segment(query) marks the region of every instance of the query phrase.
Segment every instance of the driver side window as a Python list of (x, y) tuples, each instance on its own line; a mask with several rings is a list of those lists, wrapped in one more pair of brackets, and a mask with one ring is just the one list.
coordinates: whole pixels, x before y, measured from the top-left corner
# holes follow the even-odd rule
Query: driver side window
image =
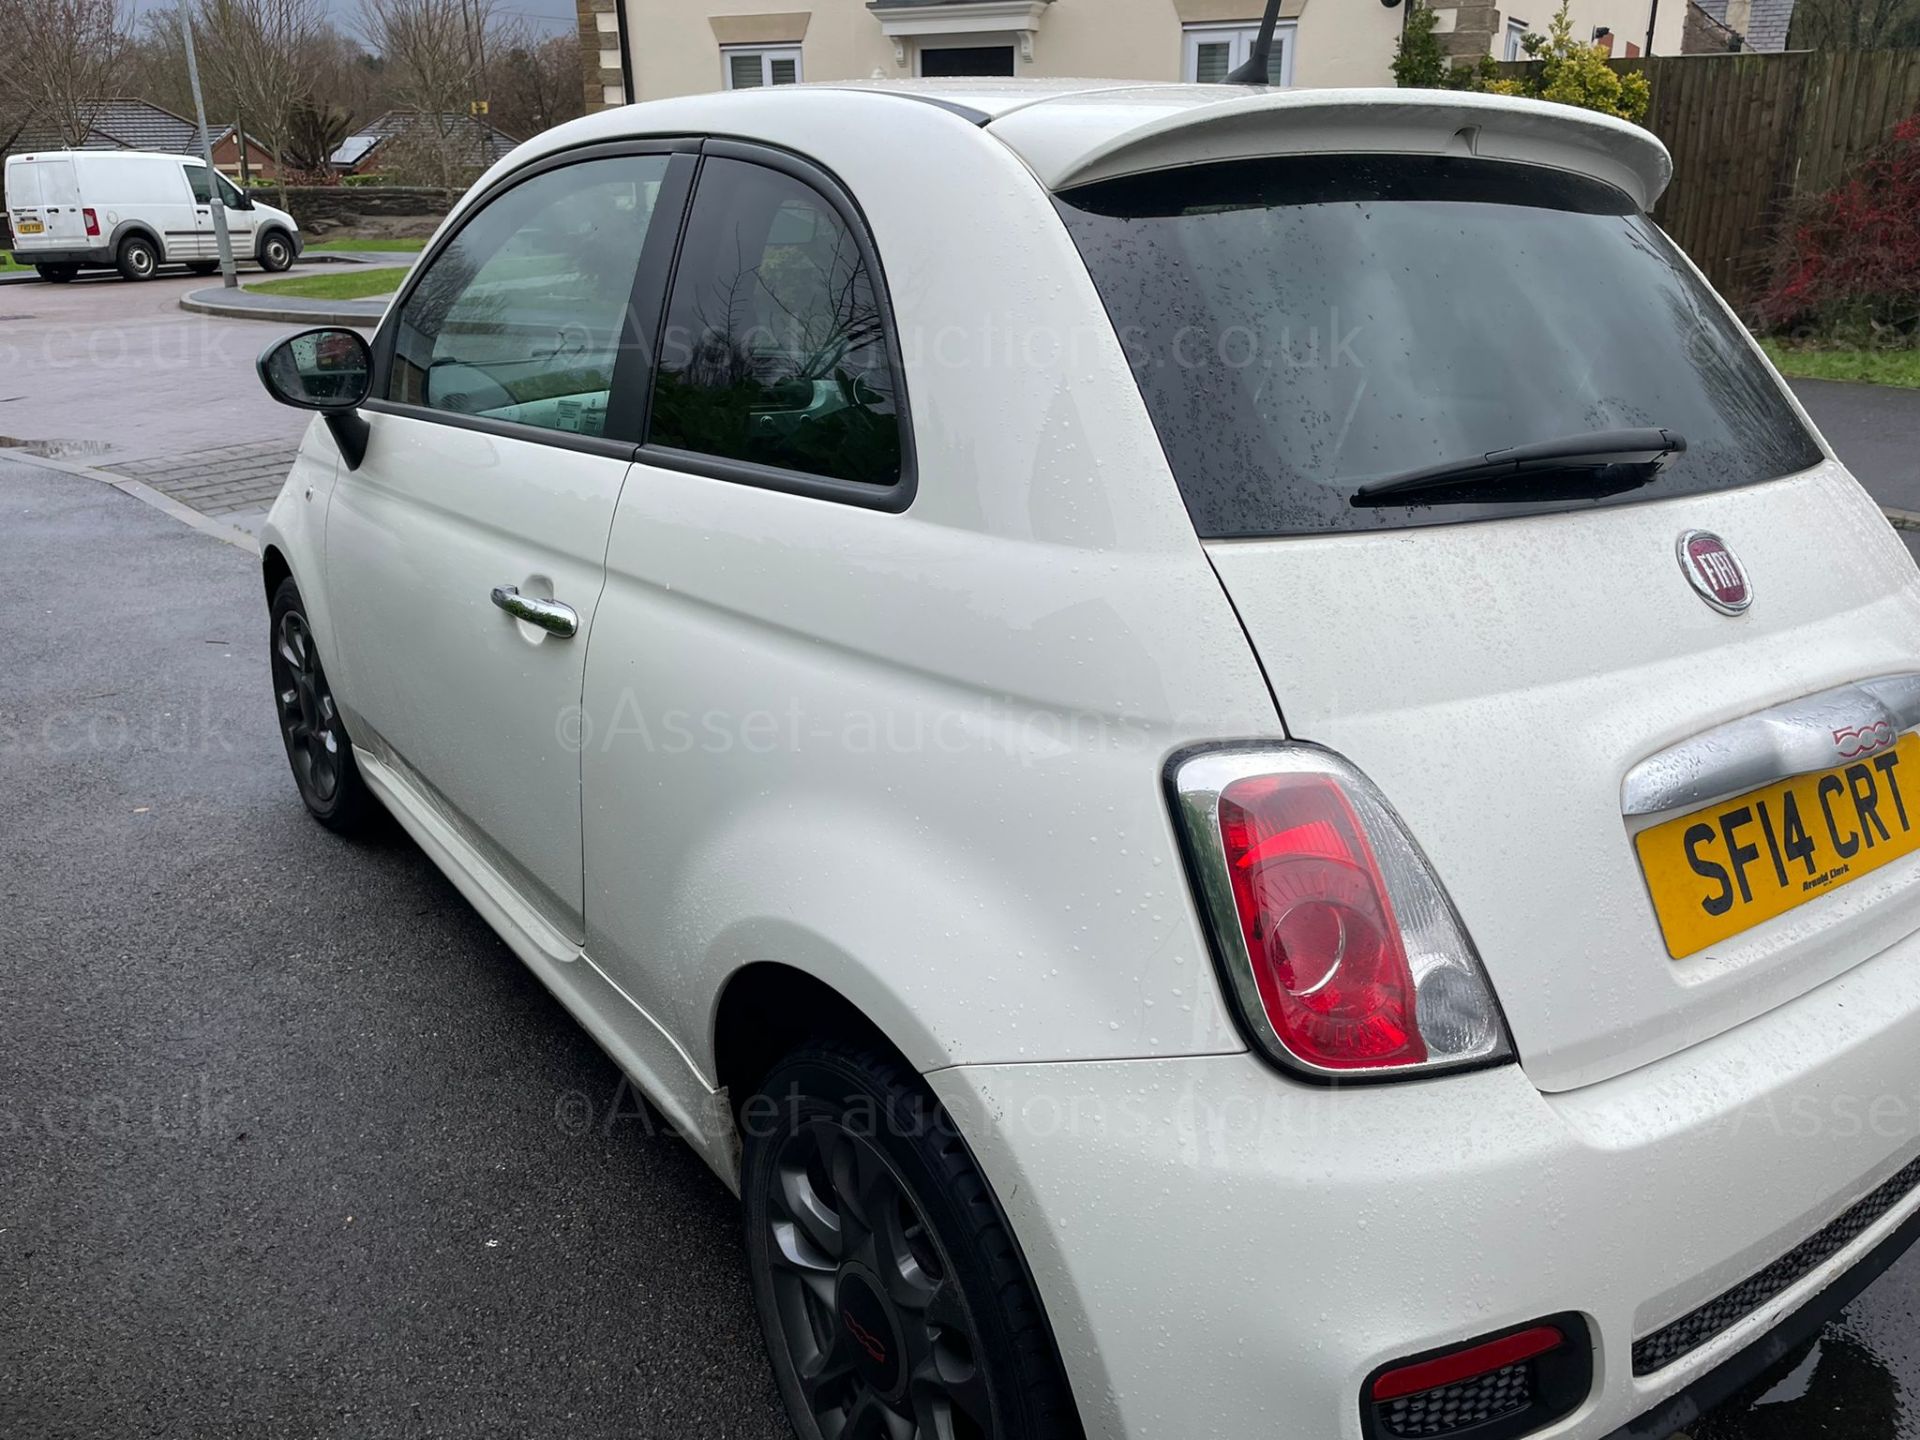
[(619, 157), (582, 162), (540, 174), (506, 191), (473, 217), (422, 273), (398, 316), (385, 398), (396, 403), (594, 437), (604, 435), (609, 392), (636, 269), (668, 163), (665, 155)]
[(205, 166), (196, 164), (183, 166), (195, 203), (199, 205), (208, 205), (212, 199), (213, 189), (210, 173)]

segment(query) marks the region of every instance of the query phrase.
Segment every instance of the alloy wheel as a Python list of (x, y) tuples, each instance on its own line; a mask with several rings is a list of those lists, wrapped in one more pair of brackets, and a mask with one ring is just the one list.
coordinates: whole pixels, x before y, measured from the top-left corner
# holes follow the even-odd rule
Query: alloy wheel
[(808, 1116), (782, 1143), (770, 1172), (767, 1217), (771, 1278), (781, 1334), (810, 1414), (825, 1440), (984, 1440), (995, 1432), (978, 1336), (946, 1255), (905, 1181), (873, 1142), (832, 1115)]
[(310, 631), (301, 612), (291, 609), (282, 615), (272, 651), (272, 667), (280, 722), (287, 749), (302, 788), (321, 806), (331, 801), (340, 786), (341, 772), (340, 730), (336, 707), (318, 660)]

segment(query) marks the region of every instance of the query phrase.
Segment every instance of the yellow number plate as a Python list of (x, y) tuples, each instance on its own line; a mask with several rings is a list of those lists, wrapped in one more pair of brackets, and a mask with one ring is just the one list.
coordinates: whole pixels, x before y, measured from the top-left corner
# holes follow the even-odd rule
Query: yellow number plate
[(1678, 960), (1785, 912), (1920, 848), (1920, 734), (1907, 734), (1892, 748), (1828, 771), (1803, 775), (1650, 828), (1634, 838), (1639, 857), (1670, 956)]
[(43, 224), (36, 220), (22, 220), (18, 226), (18, 233), (23, 235), (43, 233)]

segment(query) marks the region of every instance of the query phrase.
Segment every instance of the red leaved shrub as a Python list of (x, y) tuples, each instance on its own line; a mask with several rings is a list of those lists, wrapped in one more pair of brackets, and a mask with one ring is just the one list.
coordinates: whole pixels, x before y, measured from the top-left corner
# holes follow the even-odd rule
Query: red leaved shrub
[(1801, 203), (1783, 234), (1770, 285), (1758, 305), (1758, 318), (1769, 328), (1810, 327), (1829, 331), (1839, 328), (1872, 335), (1885, 343), (1912, 343), (1920, 315), (1920, 113), (1899, 124), (1889, 141), (1831, 190)]

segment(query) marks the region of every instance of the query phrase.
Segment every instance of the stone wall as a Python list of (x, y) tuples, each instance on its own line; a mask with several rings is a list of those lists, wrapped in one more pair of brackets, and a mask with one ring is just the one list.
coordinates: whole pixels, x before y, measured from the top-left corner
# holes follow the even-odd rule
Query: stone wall
[(396, 235), (407, 231), (428, 234), (458, 199), (458, 191), (421, 187), (383, 186), (287, 187), (283, 203), (278, 188), (270, 186), (259, 190), (260, 198), (267, 204), (283, 204), (305, 231), (320, 235), (345, 229), (370, 228)]

